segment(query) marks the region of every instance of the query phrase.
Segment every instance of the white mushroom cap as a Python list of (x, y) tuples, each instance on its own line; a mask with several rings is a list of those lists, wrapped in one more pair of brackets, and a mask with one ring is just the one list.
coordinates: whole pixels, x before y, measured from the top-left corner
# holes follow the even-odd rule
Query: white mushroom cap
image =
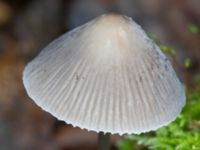
[(84, 25), (77, 28), (65, 34), (54, 41), (50, 44), (32, 61), (27, 66), (24, 72), (23, 81), (28, 94), (40, 107), (59, 119), (78, 127), (99, 132), (101, 131), (106, 132), (122, 134), (141, 133), (156, 129), (173, 121), (181, 111), (185, 103), (185, 93), (182, 85), (176, 75), (168, 59), (152, 41), (147, 36), (140, 26), (136, 24), (133, 20), (125, 16), (114, 14), (105, 14)]

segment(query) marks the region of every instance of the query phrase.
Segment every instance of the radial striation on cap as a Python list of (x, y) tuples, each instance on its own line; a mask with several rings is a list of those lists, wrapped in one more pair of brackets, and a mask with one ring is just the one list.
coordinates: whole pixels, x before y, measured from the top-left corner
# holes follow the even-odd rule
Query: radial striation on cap
[(41, 51), (41, 53), (26, 66), (23, 76), (23, 81), (28, 94), (41, 108), (50, 113), (57, 118), (80, 128), (100, 132), (100, 131), (114, 133), (123, 134), (140, 133), (154, 130), (168, 124), (175, 119), (180, 112), (185, 104), (185, 94), (184, 89), (169, 61), (167, 58), (138, 25), (131, 19), (122, 15), (109, 13), (101, 16), (63, 35), (51, 43)]

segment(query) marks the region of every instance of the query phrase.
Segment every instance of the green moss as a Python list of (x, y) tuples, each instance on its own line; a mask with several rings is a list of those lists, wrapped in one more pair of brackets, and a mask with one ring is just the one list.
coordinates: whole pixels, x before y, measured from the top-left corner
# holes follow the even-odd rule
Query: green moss
[(184, 61), (184, 64), (185, 68), (190, 68), (192, 65), (192, 60), (190, 58), (186, 58)]
[(173, 56), (174, 55), (176, 54), (175, 48), (174, 50), (173, 48), (163, 44), (162, 43), (158, 37), (155, 33), (149, 33), (149, 37), (160, 47), (161, 51), (168, 54)]
[(199, 33), (199, 29), (197, 25), (193, 24), (189, 24), (188, 27), (188, 31), (191, 33), (195, 34)]

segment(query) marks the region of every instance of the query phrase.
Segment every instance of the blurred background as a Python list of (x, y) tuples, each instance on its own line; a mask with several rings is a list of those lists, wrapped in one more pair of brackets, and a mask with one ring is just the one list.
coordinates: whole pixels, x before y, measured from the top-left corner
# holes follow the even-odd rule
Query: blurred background
[(63, 33), (83, 24), (97, 16), (110, 11), (119, 12), (132, 17), (136, 22), (142, 26), (149, 35), (155, 41), (171, 60), (178, 75), (186, 87), (188, 98), (187, 106), (183, 112), (173, 124), (156, 132), (139, 136), (130, 136), (120, 137), (115, 134), (112, 138), (112, 149), (128, 150), (135, 149), (156, 149), (160, 150), (164, 149), (191, 150), (191, 149), (200, 150), (200, 133), (200, 89), (200, 33), (199, 29), (200, 25), (200, 0), (99, 0), (0, 0), (0, 150), (93, 150), (97, 149), (97, 133), (84, 131), (66, 124), (57, 120), (49, 114), (41, 110), (27, 95), (22, 83), (22, 73), (26, 64), (39, 53), (41, 49), (54, 39)]

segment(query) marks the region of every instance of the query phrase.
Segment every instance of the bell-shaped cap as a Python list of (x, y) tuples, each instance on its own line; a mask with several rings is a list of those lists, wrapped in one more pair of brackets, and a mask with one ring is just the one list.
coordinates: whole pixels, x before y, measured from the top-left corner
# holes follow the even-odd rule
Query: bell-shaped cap
[(50, 113), (57, 118), (78, 127), (99, 132), (101, 131), (106, 132), (122, 134), (140, 133), (156, 129), (173, 121), (181, 111), (185, 103), (185, 94), (184, 89), (169, 61), (167, 58), (138, 25), (131, 19), (125, 16), (114, 14), (105, 14), (63, 35), (44, 48), (39, 55), (26, 66), (23, 77), (23, 81), (28, 94), (41, 108)]

